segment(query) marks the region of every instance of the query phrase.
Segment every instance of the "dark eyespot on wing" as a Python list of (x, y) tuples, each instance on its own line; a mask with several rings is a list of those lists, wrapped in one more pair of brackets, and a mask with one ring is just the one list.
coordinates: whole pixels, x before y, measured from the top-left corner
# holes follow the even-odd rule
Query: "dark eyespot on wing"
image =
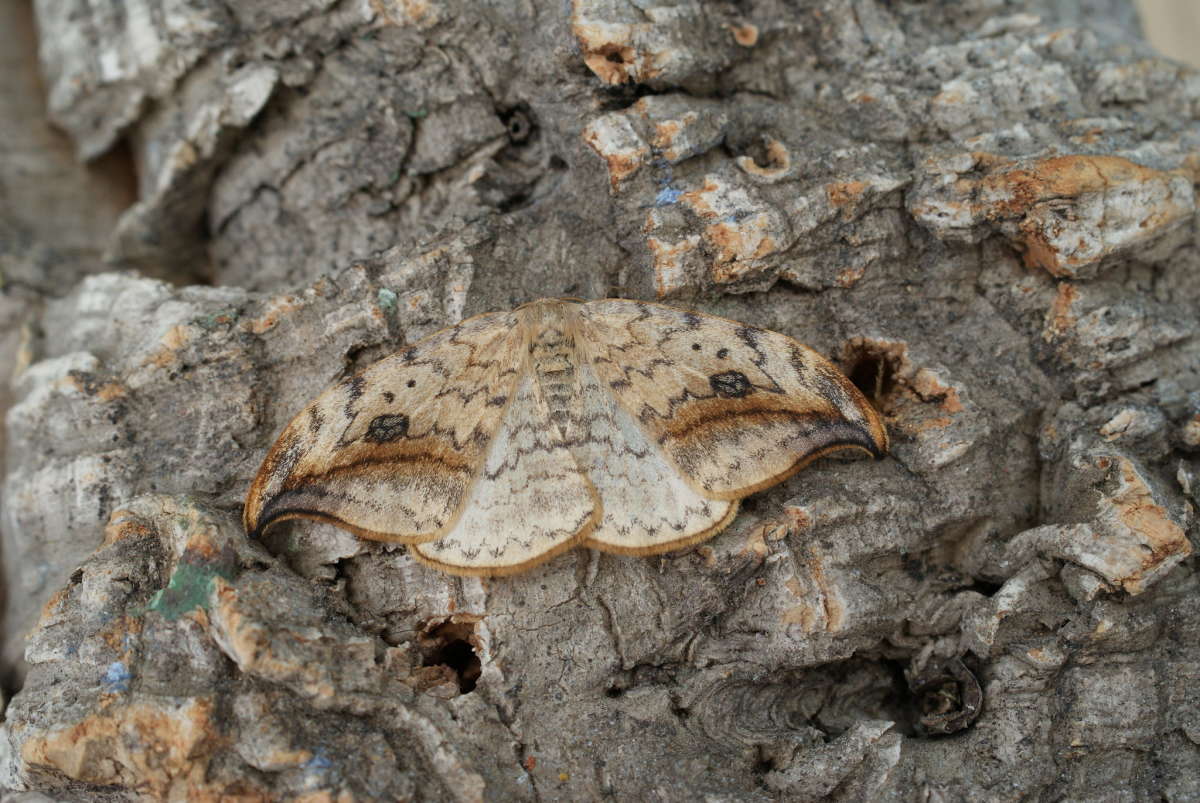
[(712, 375), (709, 380), (714, 393), (718, 396), (724, 398), (742, 398), (753, 392), (753, 387), (745, 375), (737, 371), (730, 371)]
[(379, 415), (370, 422), (366, 433), (363, 437), (366, 441), (374, 443), (388, 443), (396, 441), (405, 435), (408, 431), (409, 421), (408, 417), (402, 414), (396, 415)]

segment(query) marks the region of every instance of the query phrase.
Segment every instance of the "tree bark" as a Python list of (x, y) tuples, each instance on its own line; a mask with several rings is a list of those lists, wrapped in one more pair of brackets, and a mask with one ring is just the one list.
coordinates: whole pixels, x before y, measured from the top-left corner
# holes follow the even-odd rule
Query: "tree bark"
[[(1200, 598), (1192, 547), (1200, 469), (1200, 264), (1195, 187), (1200, 176), (1200, 74), (1156, 56), (1140, 38), (1132, 8), (1115, 0), (717, 2), (385, 0), (128, 0), (120, 5), (44, 0), (34, 3), (47, 113), (94, 169), (75, 168), (48, 134), (21, 134), (46, 180), (4, 172), (0, 363), (12, 370), (2, 502), (8, 691), (0, 784), (61, 797), (482, 799), (1200, 800)], [(364, 542), (331, 526), (291, 522), (249, 542), (237, 518), (247, 486), (272, 439), (307, 399), (371, 361), (465, 316), (554, 295), (659, 299), (784, 332), (833, 357), (886, 415), (893, 447), (886, 461), (825, 460), (747, 501), (733, 526), (709, 543), (659, 558), (629, 558), (578, 550), (511, 579), (455, 579), (421, 567), (402, 547)], [(0, 83), (6, 128), (41, 132), (29, 82)]]

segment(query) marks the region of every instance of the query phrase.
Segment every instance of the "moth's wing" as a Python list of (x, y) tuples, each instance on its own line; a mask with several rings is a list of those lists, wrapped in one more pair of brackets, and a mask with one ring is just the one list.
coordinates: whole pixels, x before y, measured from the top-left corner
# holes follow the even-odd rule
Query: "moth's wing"
[(571, 419), (570, 450), (595, 487), (603, 504), (603, 512), (585, 546), (627, 554), (651, 554), (679, 548), (710, 538), (725, 527), (736, 515), (737, 501), (706, 499), (690, 486), (630, 415), (603, 386), (591, 365), (583, 361), (576, 369), (578, 399)]
[(520, 332), (512, 313), (494, 313), (473, 318), (422, 340), (324, 392), (291, 421), (267, 455), (249, 491), (244, 510), (244, 526), (252, 535), (280, 519), (303, 517), (335, 523), (363, 537), (387, 541), (413, 542), (435, 538), (451, 528), (507, 407), (521, 364)]
[(597, 376), (623, 407), (629, 411), (697, 491), (712, 499), (737, 499), (781, 481), (816, 456), (841, 448), (860, 448), (878, 457), (887, 449), (887, 435), (879, 415), (847, 378), (817, 353), (786, 336), (721, 318), (641, 302), (606, 300), (582, 304), (579, 312), (583, 339)]
[(600, 499), (567, 448), (562, 432), (550, 422), (549, 408), (532, 371), (522, 378), (462, 512), (454, 527), (441, 538), (414, 546), (416, 557), (438, 568), (459, 575), (502, 575), (526, 569), (578, 544), (591, 532), (601, 511)]

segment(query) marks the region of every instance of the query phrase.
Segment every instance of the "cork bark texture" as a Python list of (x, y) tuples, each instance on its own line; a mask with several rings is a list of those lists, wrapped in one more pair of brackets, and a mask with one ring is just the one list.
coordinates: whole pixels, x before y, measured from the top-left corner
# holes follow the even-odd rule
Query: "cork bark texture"
[[(0, 357), (7, 410), (2, 499), (6, 713), (0, 741), (0, 786), (53, 799), (538, 800), (1200, 800), (1200, 587), (1193, 550), (1200, 479), (1200, 73), (1157, 56), (1141, 38), (1132, 8), (1115, 0), (926, 1), (460, 0), (129, 0), (118, 4), (41, 0), (5, 4), (0, 157)], [(835, 360), (884, 412), (894, 446), (887, 460), (827, 459), (748, 501), (730, 529), (701, 546), (654, 559), (572, 552), (524, 575), (494, 580), (450, 578), (421, 566), (405, 551), (314, 523), (286, 523), (251, 543), (239, 527), (240, 504), (258, 463), (286, 421), (323, 388), (403, 345), (469, 315), (556, 295), (658, 299), (786, 332)]]

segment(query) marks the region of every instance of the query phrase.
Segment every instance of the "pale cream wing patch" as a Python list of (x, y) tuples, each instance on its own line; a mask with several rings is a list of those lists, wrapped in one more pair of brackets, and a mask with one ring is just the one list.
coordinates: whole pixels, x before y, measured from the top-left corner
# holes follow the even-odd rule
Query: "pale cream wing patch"
[(409, 542), (433, 539), (449, 529), (461, 509), (468, 490), (509, 403), (522, 360), (521, 335), (512, 312), (481, 315), (422, 340), (324, 392), (290, 422), (268, 454), (248, 493), (244, 513), (245, 530), (255, 535), (275, 520), (300, 517), (332, 522), (370, 539)]
[(576, 545), (592, 531), (601, 505), (591, 484), (580, 471), (558, 428), (550, 423), (550, 411), (532, 372), (523, 377), (467, 500), (464, 512), (451, 530), (439, 539), (414, 546), (416, 556), (442, 570), (463, 575), (498, 575), (523, 570)]
[(571, 420), (570, 450), (597, 490), (603, 504), (603, 514), (584, 546), (628, 554), (650, 554), (679, 548), (715, 535), (734, 518), (738, 502), (706, 499), (697, 493), (666, 459), (628, 412), (616, 403), (614, 396), (603, 388), (590, 364), (583, 362), (576, 369), (578, 396)]
[(712, 499), (736, 499), (781, 481), (814, 457), (840, 448), (859, 448), (879, 457), (887, 448), (887, 435), (879, 416), (853, 384), (821, 356), (787, 336), (725, 319), (642, 302), (608, 300), (583, 303), (578, 312), (592, 364), (601, 383), (634, 418), (686, 479), (700, 494)]

